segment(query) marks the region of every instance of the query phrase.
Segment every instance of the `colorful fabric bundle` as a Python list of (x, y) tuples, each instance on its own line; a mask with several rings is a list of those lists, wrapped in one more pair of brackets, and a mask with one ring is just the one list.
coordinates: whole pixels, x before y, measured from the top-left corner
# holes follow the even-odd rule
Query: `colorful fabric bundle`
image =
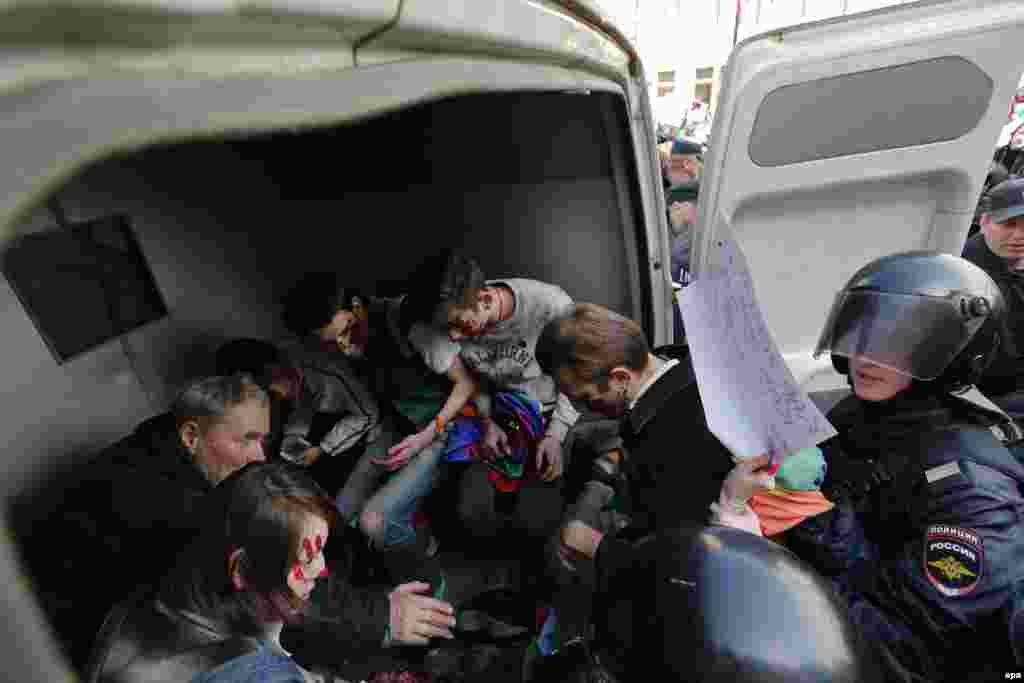
[(544, 435), (544, 423), (539, 403), (521, 392), (499, 392), (494, 395), (494, 421), (507, 434), (511, 453), (507, 456), (490, 461), (483, 460), (480, 456), (482, 436), (479, 418), (461, 416), (453, 421), (444, 458), (445, 462), (463, 462), (478, 461), (485, 462), (491, 468), (490, 479), (499, 491), (510, 492), (518, 490), (521, 481), (528, 471), (536, 452), (537, 445)]
[(763, 536), (769, 537), (779, 534), (795, 526), (808, 518), (831, 510), (835, 506), (819, 491), (788, 491), (784, 489), (777, 489), (755, 494), (749, 503), (758, 516)]
[(786, 458), (775, 476), (777, 488), (755, 494), (750, 501), (751, 507), (758, 516), (763, 535), (769, 537), (782, 533), (808, 518), (831, 510), (834, 506), (820, 491), (826, 472), (826, 462), (820, 449), (811, 446)]

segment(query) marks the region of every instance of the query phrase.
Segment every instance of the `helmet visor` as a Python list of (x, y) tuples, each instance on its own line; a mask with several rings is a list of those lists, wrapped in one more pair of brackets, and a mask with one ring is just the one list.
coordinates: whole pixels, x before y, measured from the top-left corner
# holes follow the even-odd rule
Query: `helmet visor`
[(945, 297), (893, 294), (872, 291), (857, 290), (841, 293), (836, 299), (814, 354), (815, 358), (826, 352), (849, 358), (861, 358), (919, 380), (933, 380), (939, 377), (965, 347), (987, 318), (987, 308), (977, 314), (968, 314), (973, 298), (957, 295)]

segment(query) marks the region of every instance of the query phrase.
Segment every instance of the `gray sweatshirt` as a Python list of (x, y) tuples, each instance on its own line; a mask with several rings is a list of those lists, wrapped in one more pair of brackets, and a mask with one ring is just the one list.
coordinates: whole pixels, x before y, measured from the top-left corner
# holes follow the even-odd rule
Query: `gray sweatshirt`
[(487, 285), (505, 285), (514, 293), (514, 307), (512, 316), (490, 328), (481, 337), (452, 342), (444, 332), (416, 324), (410, 332), (410, 343), (420, 352), (428, 366), (438, 373), (444, 373), (450, 368), (455, 356), (460, 354), (467, 367), (495, 389), (521, 391), (540, 403), (543, 413), (551, 415), (547, 429), (548, 434), (562, 441), (580, 416), (566, 396), (559, 392), (553, 379), (542, 372), (534, 354), (539, 335), (549, 321), (570, 311), (574, 302), (560, 287), (528, 279), (489, 280)]
[[(380, 412), (376, 400), (344, 356), (330, 353), (307, 345), (286, 349), (290, 362), (302, 371), (303, 377), (301, 388), (284, 430), (281, 456), (293, 462), (305, 449), (318, 445), (326, 455), (335, 455), (346, 451), (364, 440), (370, 443), (380, 435)], [(331, 414), (340, 416), (332, 428), (316, 443), (310, 442), (310, 433), (316, 414)]]

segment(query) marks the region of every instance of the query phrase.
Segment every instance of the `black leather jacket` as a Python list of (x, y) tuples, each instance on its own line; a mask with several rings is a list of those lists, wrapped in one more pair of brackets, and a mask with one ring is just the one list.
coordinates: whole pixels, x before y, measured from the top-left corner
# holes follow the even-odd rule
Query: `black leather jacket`
[[(274, 641), (269, 633), (262, 637), (232, 634), (229, 629), (195, 612), (170, 607), (158, 599), (152, 600), (140, 599), (122, 603), (110, 613), (98, 637), (97, 646), (86, 677), (87, 683), (179, 683), (193, 680), (197, 675), (210, 672), (229, 661), (248, 656), (247, 674), (259, 669), (262, 679), (278, 683), (307, 683), (307, 676)], [(217, 679), (227, 682), (242, 679), (224, 671)]]

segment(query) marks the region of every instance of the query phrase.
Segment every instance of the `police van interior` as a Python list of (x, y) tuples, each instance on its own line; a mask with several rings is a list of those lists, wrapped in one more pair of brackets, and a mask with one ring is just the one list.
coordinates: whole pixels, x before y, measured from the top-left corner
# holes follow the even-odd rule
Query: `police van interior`
[[(3, 664), (12, 681), (67, 681), (68, 671), (30, 576), (20, 564), (19, 543), (52, 508), (61, 477), (150, 416), (163, 411), (184, 379), (212, 372), (212, 353), (222, 342), (239, 337), (282, 339), (280, 300), (285, 289), (306, 271), (333, 270), (369, 291), (395, 295), (424, 255), (445, 244), (471, 252), (489, 277), (527, 277), (559, 284), (577, 301), (597, 302), (640, 321), (654, 346), (672, 342), (672, 300), (666, 220), (644, 71), (634, 50), (591, 1), (521, 0), (451, 3), (434, 0), (357, 0), (275, 3), (94, 2), (41, 4), (16, 1), (0, 7), (0, 218), (5, 278), (0, 288), (6, 446), (2, 462), (9, 533), (0, 566), (8, 625)], [(914, 248), (960, 253), (996, 138), (1024, 67), (1024, 7), (1008, 0), (921, 2), (776, 31), (742, 41), (729, 56), (702, 183), (692, 271), (698, 280), (720, 234), (732, 233), (746, 255), (766, 322), (794, 377), (823, 406), (845, 391), (845, 380), (811, 352), (835, 293), (856, 269), (875, 257)]]

